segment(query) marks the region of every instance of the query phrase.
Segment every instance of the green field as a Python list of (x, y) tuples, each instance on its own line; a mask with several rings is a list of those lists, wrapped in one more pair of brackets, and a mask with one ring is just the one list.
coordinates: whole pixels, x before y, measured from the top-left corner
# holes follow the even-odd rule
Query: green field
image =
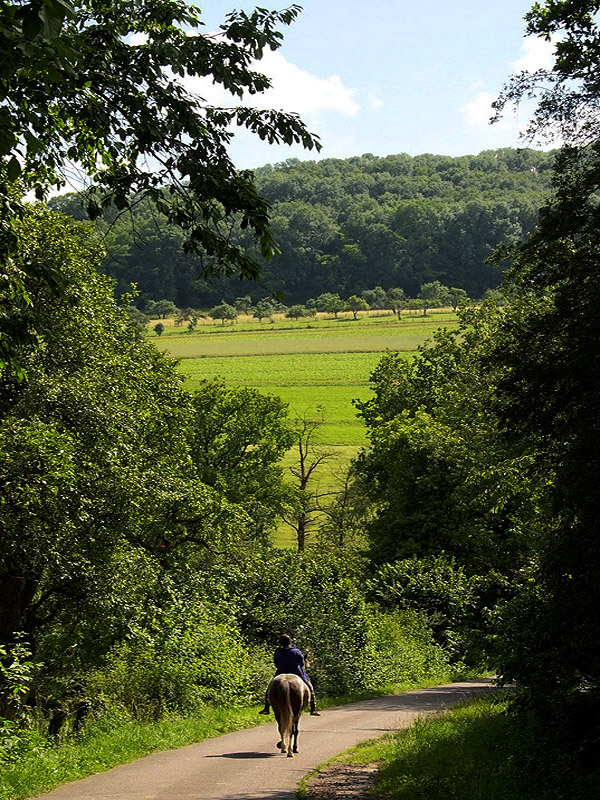
[[(318, 318), (307, 323), (278, 319), (271, 323), (245, 319), (234, 325), (202, 324), (191, 334), (169, 324), (162, 336), (151, 338), (156, 346), (179, 360), (179, 367), (186, 380), (185, 386), (192, 391), (203, 380), (220, 376), (231, 386), (250, 386), (263, 392), (279, 395), (290, 405), (290, 417), (315, 417), (321, 408), (324, 421), (318, 432), (319, 444), (334, 454), (318, 478), (325, 487), (331, 484), (333, 473), (345, 467), (367, 441), (363, 424), (356, 416), (353, 400), (365, 400), (370, 396), (369, 377), (384, 352), (395, 351), (405, 353), (407, 358), (441, 326), (454, 327), (457, 318), (449, 312), (431, 312), (425, 317), (406, 317), (400, 321), (392, 315), (364, 316), (355, 321), (351, 318)], [(295, 454), (289, 453), (286, 462), (291, 464)]]

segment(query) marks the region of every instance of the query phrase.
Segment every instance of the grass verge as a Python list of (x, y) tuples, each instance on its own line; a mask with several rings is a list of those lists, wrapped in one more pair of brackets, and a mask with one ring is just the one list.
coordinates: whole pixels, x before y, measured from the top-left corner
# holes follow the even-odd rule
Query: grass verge
[[(257, 715), (260, 706), (226, 709), (206, 706), (198, 716), (168, 718), (154, 723), (127, 722), (114, 727), (107, 721), (104, 725), (100, 721), (76, 738), (42, 750), (18, 763), (3, 764), (0, 768), (0, 800), (23, 800), (51, 790), (62, 784), (89, 776), (129, 762), (154, 752), (173, 749), (238, 730), (254, 727), (274, 719)], [(319, 707), (325, 708), (416, 688), (431, 686), (452, 678), (441, 675), (438, 679), (411, 685), (387, 686), (375, 691), (364, 691), (337, 697), (320, 698)]]
[[(505, 696), (478, 698), (434, 717), (419, 719), (412, 727), (360, 745), (346, 754), (321, 766), (317, 772), (334, 762), (357, 764), (379, 764), (379, 771), (375, 791), (394, 800), (565, 800), (596, 800), (600, 795), (600, 775), (585, 776), (580, 773), (571, 757), (558, 751), (548, 739), (541, 727), (532, 717), (507, 713), (507, 700)], [(302, 782), (298, 796), (305, 800), (308, 796), (309, 775)]]

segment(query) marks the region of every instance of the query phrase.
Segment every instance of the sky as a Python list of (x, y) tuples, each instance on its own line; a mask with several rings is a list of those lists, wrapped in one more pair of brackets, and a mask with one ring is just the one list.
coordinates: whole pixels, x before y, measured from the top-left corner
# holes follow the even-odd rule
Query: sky
[[(251, 168), (293, 159), (345, 158), (370, 153), (377, 155), (430, 153), (457, 156), (495, 148), (525, 146), (519, 135), (530, 116), (524, 108), (508, 113), (500, 123), (490, 126), (491, 104), (510, 75), (524, 68), (533, 69), (551, 64), (551, 46), (534, 37), (525, 38), (523, 17), (534, 0), (367, 0), (299, 0), (304, 9), (292, 26), (283, 28), (284, 43), (276, 53), (268, 53), (258, 68), (270, 77), (274, 87), (259, 98), (250, 98), (249, 104), (299, 113), (310, 131), (319, 135), (323, 148), (320, 154), (297, 147), (271, 146), (246, 133), (236, 135), (229, 152), (238, 168)], [(250, 11), (257, 3), (212, 0), (201, 4), (206, 32), (216, 30), (233, 7)], [(189, 84), (209, 102), (231, 106), (236, 102), (212, 84)], [(286, 6), (261, 0), (259, 5), (278, 9)]]

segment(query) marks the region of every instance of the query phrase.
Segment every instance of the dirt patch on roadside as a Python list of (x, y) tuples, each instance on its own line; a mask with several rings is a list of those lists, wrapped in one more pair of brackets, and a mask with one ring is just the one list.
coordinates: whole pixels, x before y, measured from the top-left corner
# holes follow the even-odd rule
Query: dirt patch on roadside
[(376, 764), (359, 765), (336, 762), (330, 765), (321, 771), (310, 780), (307, 787), (307, 794), (308, 800), (387, 800), (386, 796), (373, 792), (378, 769)]

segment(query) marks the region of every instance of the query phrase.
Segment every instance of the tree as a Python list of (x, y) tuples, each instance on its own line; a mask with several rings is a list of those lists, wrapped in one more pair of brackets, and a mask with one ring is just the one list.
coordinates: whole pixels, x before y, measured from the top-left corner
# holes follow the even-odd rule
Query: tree
[(311, 313), (304, 305), (297, 304), (288, 308), (285, 313), (285, 317), (292, 319), (298, 319), (310, 316), (314, 316), (314, 312)]
[(366, 300), (356, 295), (351, 295), (346, 301), (346, 307), (353, 313), (353, 317), (356, 321), (359, 311), (366, 311), (369, 309), (369, 305)]
[(235, 307), (227, 303), (222, 303), (209, 310), (208, 315), (213, 319), (218, 320), (220, 319), (223, 326), (226, 319), (233, 322), (237, 319), (238, 313)]
[(597, 0), (568, 0), (561, 2), (547, 0), (542, 3), (536, 3), (526, 15), (526, 33), (552, 42), (554, 50), (554, 62), (551, 68), (540, 68), (534, 72), (524, 71), (512, 77), (494, 104), (497, 121), (507, 104), (517, 104), (527, 97), (536, 97), (537, 105), (527, 131), (527, 138), (555, 141), (558, 133), (568, 146), (583, 146), (600, 141), (600, 125), (598, 117), (598, 87), (596, 77), (600, 39), (600, 30), (597, 19), (599, 7)]
[(234, 306), (239, 313), (250, 314), (252, 310), (252, 299), (250, 295), (246, 295), (242, 297), (238, 297), (235, 299)]
[(261, 323), (263, 318), (271, 319), (275, 313), (275, 306), (269, 299), (263, 299), (257, 302), (253, 315), (256, 319), (257, 317)]
[(449, 301), (452, 306), (454, 312), (456, 312), (460, 304), (464, 303), (468, 300), (468, 296), (465, 290), (460, 288), (451, 287), (448, 292), (448, 297)]
[(433, 281), (422, 285), (420, 290), (419, 297), (421, 301), (424, 315), (426, 315), (428, 309), (443, 306), (449, 299), (449, 295), (447, 287), (443, 286), (439, 281)]
[(283, 470), (279, 462), (296, 438), (288, 417), (287, 406), (279, 397), (259, 393), (256, 389), (227, 387), (221, 379), (203, 382), (193, 396), (193, 416), (190, 435), (191, 455), (201, 481), (219, 490), (230, 502), (243, 505), (254, 529), (248, 535), (261, 539), (274, 528), (278, 517), (291, 500), (290, 487), (283, 481)]
[(387, 301), (388, 297), (386, 291), (380, 286), (378, 286), (373, 289), (364, 290), (361, 295), (371, 308), (376, 309), (383, 309), (387, 307)]
[(236, 219), (254, 234), (260, 253), (268, 259), (276, 250), (268, 222), (268, 203), (258, 195), (251, 171), (237, 171), (227, 155), (231, 124), (238, 124), (270, 142), (300, 143), (309, 148), (320, 146), (296, 115), (247, 107), (215, 108), (187, 92), (181, 78), (207, 76), (238, 97), (260, 93), (270, 86), (268, 79), (250, 66), (265, 50), (280, 47), (282, 36), (276, 26), (290, 24), (300, 12), (297, 5), (279, 13), (257, 8), (253, 13), (231, 12), (216, 37), (197, 32), (202, 23), (200, 10), (179, 0), (137, 8), (125, 3), (100, 4), (86, 0), (45, 3), (35, 0), (27, 5), (14, 1), (4, 2), (0, 14), (0, 48), (5, 69), (0, 80), (0, 103), (5, 110), (0, 121), (1, 190), (0, 207), (5, 223), (0, 241), (0, 262), (3, 266), (3, 293), (23, 304), (23, 316), (1, 330), (2, 361), (17, 365), (19, 345), (34, 345), (36, 329), (28, 300), (29, 282), (42, 276), (56, 290), (61, 289), (60, 272), (41, 267), (41, 276), (32, 274), (19, 238), (20, 192), (32, 190), (41, 200), (51, 186), (63, 186), (70, 162), (78, 164), (91, 183), (85, 199), (86, 211), (96, 217), (111, 203), (121, 211), (145, 197), (187, 233), (186, 249), (211, 255), (207, 269), (256, 277), (261, 269), (258, 261), (230, 240), (228, 221)]
[(375, 504), (376, 515), (367, 527), (372, 562), (379, 563), (416, 556), (420, 558), (446, 551), (473, 575), (493, 570), (513, 578), (527, 562), (537, 529), (539, 477), (524, 470), (530, 457), (504, 440), (498, 431), (498, 419), (490, 401), (496, 389), (496, 370), (485, 366), (500, 313), (493, 305), (478, 309), (465, 309), (458, 331), (440, 331), (409, 363), (397, 353), (385, 354), (371, 377), (373, 395), (370, 400), (356, 404), (369, 432), (370, 448), (359, 455), (355, 466), (366, 493)]
[[(525, 149), (517, 151), (506, 148), (474, 156), (455, 158), (439, 156), (434, 158), (378, 159), (374, 161), (300, 162), (296, 159), (255, 171), (258, 192), (271, 202), (271, 228), (282, 252), (264, 265), (261, 282), (266, 292), (283, 293), (290, 305), (306, 303), (308, 297), (330, 291), (345, 297), (358, 293), (381, 279), (384, 283), (372, 289), (380, 300), (365, 299), (375, 308), (390, 309), (386, 296), (388, 287), (400, 287), (408, 294), (416, 295), (422, 282), (438, 279), (446, 285), (463, 287), (471, 297), (479, 297), (499, 280), (499, 267), (484, 261), (507, 239), (520, 239), (535, 226), (538, 212), (547, 195), (552, 154)], [(130, 283), (137, 283), (141, 300), (168, 298), (178, 305), (209, 308), (222, 300), (234, 304), (239, 295), (254, 294), (254, 286), (225, 276), (198, 279), (198, 273), (211, 259), (183, 252), (184, 233), (155, 211), (149, 200), (142, 200), (125, 215), (112, 206), (96, 224), (110, 254), (102, 269), (117, 280), (117, 292), (125, 292)], [(84, 220), (85, 214), (75, 195), (52, 198), (51, 207)], [(232, 242), (259, 257), (250, 231), (231, 229)], [(371, 194), (355, 195), (355, 185), (364, 183)]]
[[(600, 390), (598, 322), (595, 309), (600, 297), (600, 245), (597, 195), (600, 184), (600, 128), (598, 124), (600, 32), (597, 21), (598, 3), (574, 1), (536, 4), (527, 16), (527, 31), (553, 41), (555, 60), (551, 70), (515, 76), (498, 101), (499, 112), (507, 101), (517, 101), (533, 92), (539, 101), (529, 128), (531, 137), (559, 133), (565, 142), (555, 161), (555, 195), (541, 211), (539, 227), (529, 240), (509, 253), (514, 260), (509, 296), (504, 306), (505, 322), (501, 327), (491, 361), (502, 371), (496, 401), (508, 437), (527, 444), (533, 456), (531, 469), (547, 476), (544, 511), (545, 534), (539, 543), (530, 581), (502, 615), (502, 667), (507, 678), (514, 677), (527, 688), (528, 696), (558, 730), (568, 730), (570, 736), (592, 740), (598, 737), (598, 706), (600, 695), (600, 661), (594, 647), (600, 628), (597, 610), (600, 600), (597, 576), (600, 568), (599, 501), (592, 485), (600, 470), (600, 430), (595, 400)], [(526, 619), (536, 622), (524, 628)]]
[(165, 319), (168, 317), (173, 317), (179, 314), (179, 310), (173, 302), (169, 300), (159, 300), (157, 301), (149, 301), (146, 306), (146, 315), (151, 318), (156, 318)]
[(394, 312), (400, 320), (402, 309), (407, 307), (407, 299), (404, 290), (400, 288), (392, 288), (387, 293), (388, 303)]
[(314, 522), (314, 514), (319, 511), (322, 494), (317, 487), (313, 488), (316, 477), (316, 472), (319, 467), (333, 457), (331, 452), (319, 446), (316, 440), (318, 430), (324, 424), (323, 410), (317, 407), (318, 417), (312, 417), (304, 416), (295, 420), (295, 436), (297, 460), (288, 468), (295, 479), (295, 503), (283, 516), (284, 520), (295, 530), (298, 552), (303, 552), (306, 546), (308, 534)]
[(159, 322), (153, 326), (153, 329), (159, 338), (163, 333), (165, 329), (165, 328), (164, 324)]
[(374, 513), (374, 509), (356, 476), (353, 465), (334, 475), (334, 485), (331, 491), (324, 494), (323, 500), (318, 502), (322, 521), (319, 526), (318, 537), (318, 549), (329, 550), (337, 554), (343, 554), (347, 560), (358, 553), (363, 555), (366, 543), (366, 531)]
[(320, 295), (316, 298), (316, 304), (317, 310), (328, 313), (333, 313), (336, 318), (339, 312), (345, 310), (346, 304), (338, 294), (327, 292)]
[(199, 312), (192, 308), (180, 309), (179, 314), (175, 321), (175, 325), (180, 325), (187, 321), (188, 323), (188, 331), (191, 333), (197, 325), (198, 321), (201, 316)]
[[(172, 482), (185, 483), (186, 427), (190, 406), (174, 368), (155, 348), (137, 340), (125, 309), (115, 307), (110, 281), (95, 271), (102, 254), (88, 227), (38, 207), (26, 210), (19, 235), (28, 242), (28, 254), (34, 267), (39, 260), (51, 268), (60, 267), (69, 283), (69, 298), (57, 298), (42, 278), (30, 289), (44, 335), (44, 347), (26, 354), (26, 378), (19, 382), (9, 373), (3, 374), (0, 407), (0, 492), (3, 510), (0, 546), (0, 641), (11, 641), (14, 631), (30, 632), (73, 611), (92, 614), (97, 595), (108, 592), (116, 558), (129, 548), (153, 551), (156, 528), (169, 529), (162, 503), (168, 494), (172, 512), (176, 510)], [(196, 501), (207, 512), (207, 493), (196, 492)], [(194, 486), (188, 485), (184, 496), (189, 499)]]

